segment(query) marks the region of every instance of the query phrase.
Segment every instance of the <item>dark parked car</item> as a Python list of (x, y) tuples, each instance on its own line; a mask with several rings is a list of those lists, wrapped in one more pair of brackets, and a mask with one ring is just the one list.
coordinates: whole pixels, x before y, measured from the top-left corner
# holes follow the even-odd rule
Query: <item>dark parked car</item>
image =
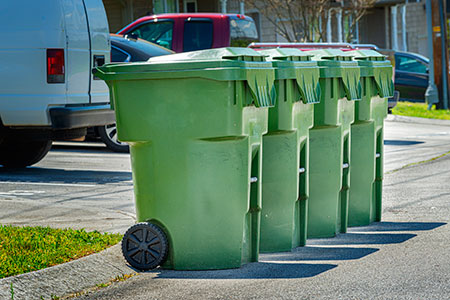
[(425, 94), (428, 84), (428, 71), (429, 59), (419, 54), (407, 52), (395, 52), (395, 89), (400, 92), (400, 101), (423, 102), (425, 101)]
[[(111, 62), (134, 62), (145, 61), (152, 57), (166, 55), (174, 53), (175, 52), (145, 40), (139, 39), (132, 35), (127, 35), (123, 36), (121, 35), (111, 34)], [(116, 123), (104, 126), (95, 127), (91, 133), (95, 136), (99, 137), (106, 144), (108, 148), (116, 152), (128, 152), (129, 148), (128, 145), (117, 140), (117, 136)]]

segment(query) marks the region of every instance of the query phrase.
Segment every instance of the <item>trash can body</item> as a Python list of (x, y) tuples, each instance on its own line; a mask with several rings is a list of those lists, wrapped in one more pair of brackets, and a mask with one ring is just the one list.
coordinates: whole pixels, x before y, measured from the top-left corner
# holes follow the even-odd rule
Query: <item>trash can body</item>
[(262, 136), (267, 131), (268, 106), (272, 106), (274, 73), (271, 64), (255, 51), (243, 48), (225, 48), (179, 54), (151, 59), (148, 63), (124, 65), (111, 65), (100, 68), (109, 86), (115, 108), (119, 140), (130, 143), (137, 221), (151, 222), (160, 226), (169, 238), (169, 258), (163, 267), (187, 270), (233, 268), (247, 262), (258, 261), (261, 200)]
[(268, 252), (290, 251), (294, 247), (306, 244), (306, 224), (307, 216), (309, 157), (309, 130), (313, 124), (313, 103), (317, 103), (320, 97), (319, 74), (317, 63), (311, 61), (311, 56), (297, 49), (272, 49), (259, 52), (268, 56), (267, 60), (272, 62), (275, 72), (275, 83), (277, 99), (274, 107), (269, 109), (269, 123), (268, 132), (263, 138), (263, 172), (262, 191), (263, 199), (261, 225), (261, 235), (260, 252)]
[(320, 103), (314, 105), (314, 126), (310, 131), (310, 189), (308, 215), (308, 238), (334, 237), (338, 232), (346, 232), (348, 221), (348, 193), (350, 182), (350, 146), (351, 140), (350, 127), (354, 120), (354, 112), (355, 100), (360, 100), (360, 75), (358, 65), (345, 52), (335, 49), (309, 51), (320, 66), (320, 76), (321, 96)]
[(349, 226), (362, 226), (381, 220), (383, 167), (383, 124), (387, 114), (387, 99), (393, 96), (392, 67), (390, 62), (381, 54), (372, 50), (355, 50), (349, 52), (358, 63), (361, 69), (362, 100), (355, 103), (355, 121), (351, 128), (351, 159), (352, 163), (350, 196), (349, 201)]

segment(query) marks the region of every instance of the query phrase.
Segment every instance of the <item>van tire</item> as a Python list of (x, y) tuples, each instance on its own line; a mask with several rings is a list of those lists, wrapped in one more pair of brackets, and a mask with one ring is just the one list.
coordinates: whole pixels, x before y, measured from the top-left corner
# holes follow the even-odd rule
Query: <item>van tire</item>
[(52, 144), (52, 140), (36, 141), (22, 141), (11, 139), (3, 139), (0, 143), (0, 165), (10, 168), (22, 168), (33, 165), (43, 159), (48, 152), (51, 148)]

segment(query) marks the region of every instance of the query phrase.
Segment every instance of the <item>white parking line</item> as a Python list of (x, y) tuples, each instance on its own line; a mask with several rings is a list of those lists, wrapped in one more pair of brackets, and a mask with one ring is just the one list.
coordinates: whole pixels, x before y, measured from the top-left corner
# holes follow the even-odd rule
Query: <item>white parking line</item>
[(32, 196), (36, 194), (40, 194), (47, 193), (44, 191), (38, 191), (20, 190), (12, 190), (14, 191), (4, 192), (0, 192), (0, 195), (13, 196)]
[(75, 184), (57, 183), (49, 183), (31, 182), (16, 182), (4, 181), (0, 181), (0, 184), (6, 184), (25, 185), (31, 185), (50, 186), (60, 186), (79, 187), (94, 187), (97, 185), (81, 184)]

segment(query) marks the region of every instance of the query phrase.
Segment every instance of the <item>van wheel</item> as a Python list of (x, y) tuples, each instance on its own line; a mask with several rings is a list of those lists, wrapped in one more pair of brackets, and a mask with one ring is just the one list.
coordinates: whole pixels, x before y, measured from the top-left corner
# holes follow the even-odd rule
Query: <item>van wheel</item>
[(105, 143), (108, 148), (115, 152), (127, 153), (129, 152), (129, 148), (128, 144), (121, 142), (117, 139), (117, 128), (115, 123), (111, 124), (97, 127), (99, 136), (100, 136), (101, 140)]
[(122, 253), (127, 262), (132, 266), (140, 270), (147, 270), (155, 268), (165, 262), (167, 258), (169, 245), (166, 235), (160, 227), (151, 223), (138, 223), (127, 230), (122, 240)]
[(44, 140), (46, 141), (23, 141), (4, 138), (0, 143), (0, 165), (3, 165), (4, 167), (17, 168), (21, 168), (32, 165), (42, 160), (49, 151), (52, 145), (52, 141)]

